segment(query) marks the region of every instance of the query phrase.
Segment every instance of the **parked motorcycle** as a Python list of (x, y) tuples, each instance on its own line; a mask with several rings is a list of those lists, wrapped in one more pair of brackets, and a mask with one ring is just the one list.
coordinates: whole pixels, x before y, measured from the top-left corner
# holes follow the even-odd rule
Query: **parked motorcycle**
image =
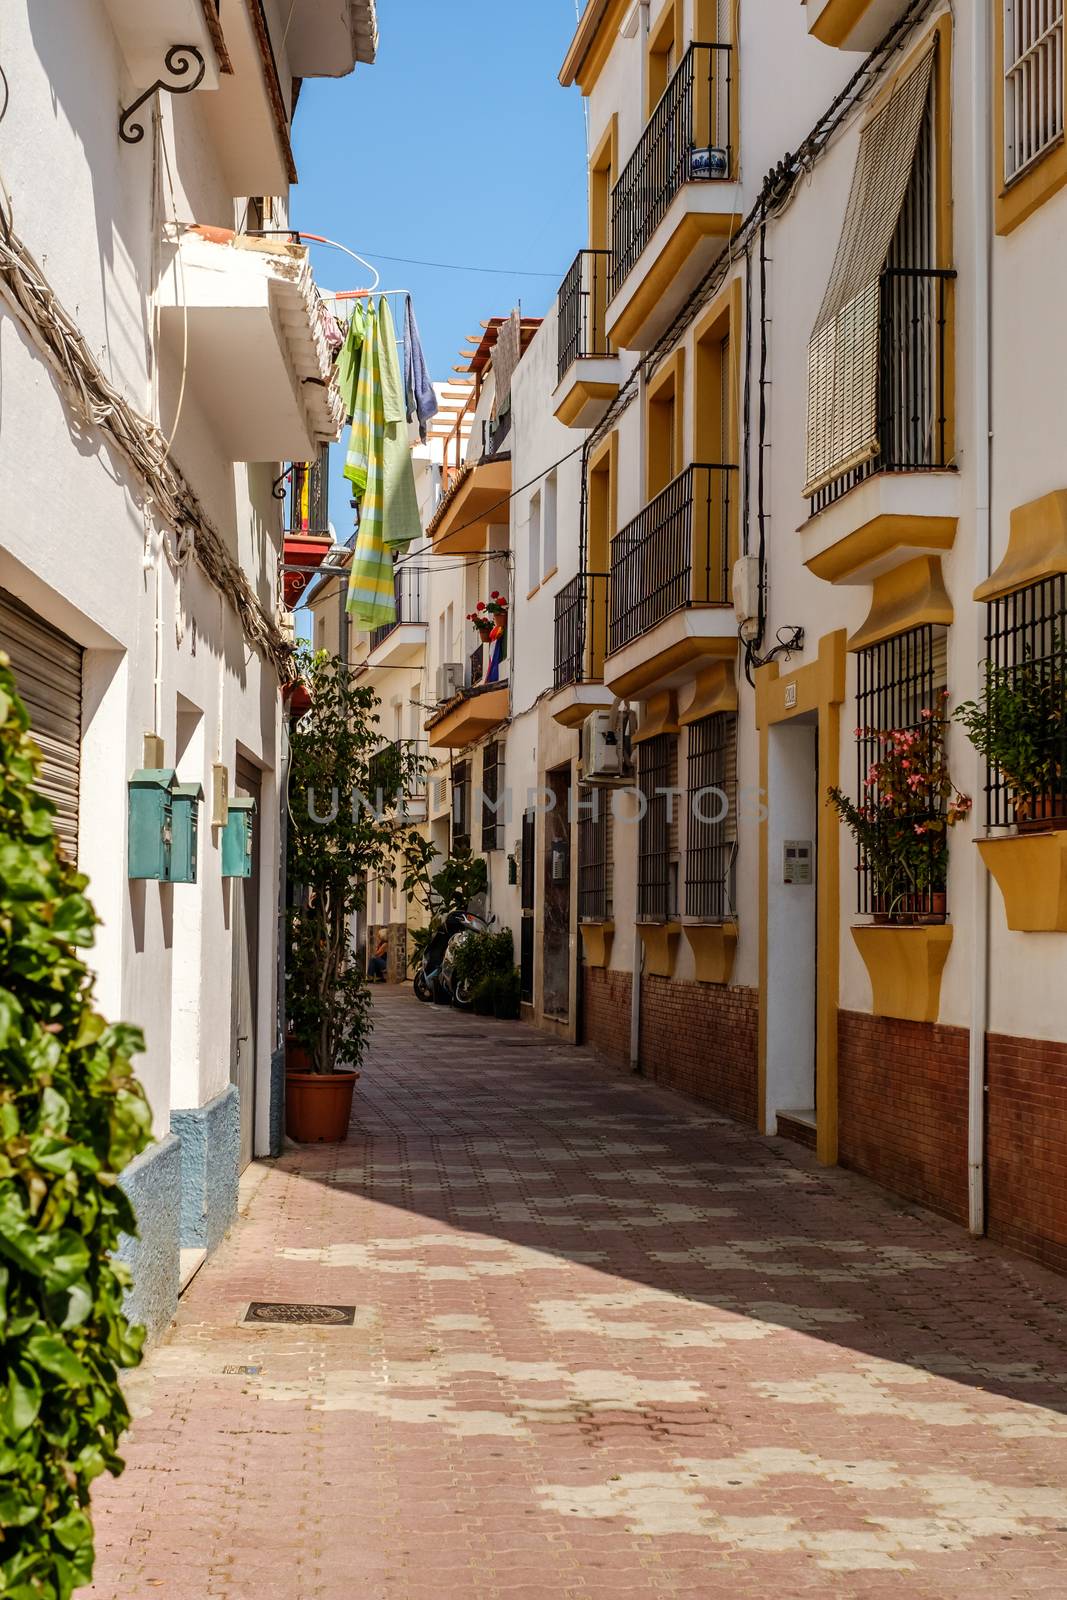
[(472, 934), (486, 932), (487, 924), (480, 918), (466, 910), (453, 910), (448, 913), (427, 944), (413, 982), (414, 993), (420, 1001), (445, 1005), (454, 1004), (463, 1009), (470, 1005), (469, 984), (454, 982), (454, 965), (456, 944)]

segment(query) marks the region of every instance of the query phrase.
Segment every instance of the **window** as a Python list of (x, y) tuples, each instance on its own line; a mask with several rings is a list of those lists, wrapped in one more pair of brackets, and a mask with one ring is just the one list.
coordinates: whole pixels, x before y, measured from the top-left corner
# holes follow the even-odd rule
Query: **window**
[(454, 767), (452, 777), (452, 854), (466, 854), (470, 852), (471, 844), (471, 817), (470, 766), (469, 762), (461, 762)]
[(651, 501), (681, 472), (683, 463), (683, 426), (684, 350), (679, 350), (674, 358), (648, 388), (646, 459), (646, 501)]
[(732, 713), (716, 713), (691, 724), (688, 730), (685, 877), (685, 915), (708, 920), (720, 920), (733, 916), (735, 904), (734, 879), (737, 834), (736, 797), (736, 716)]
[(677, 739), (674, 735), (660, 734), (639, 743), (638, 750), (638, 785), (644, 804), (638, 827), (638, 920), (662, 922), (677, 914), (677, 820), (676, 797), (668, 792), (677, 783)]
[(1045, 785), (1019, 793), (1004, 772), (991, 767), (987, 782), (987, 822), (991, 828), (1022, 820), (1058, 819), (1067, 816), (1067, 719), (1062, 708), (1067, 704), (1067, 575), (1060, 574), (994, 600), (988, 607), (987, 654), (990, 672), (1028, 708), (1031, 720), (1046, 724), (1046, 740), (1031, 756), (1035, 767), (1045, 769)]
[[(871, 771), (885, 753), (884, 735), (892, 731), (919, 732), (925, 741), (940, 735), (943, 712), (942, 692), (947, 682), (947, 629), (925, 624), (857, 652), (857, 803), (877, 808), (883, 798), (877, 785), (870, 782)], [(861, 914), (902, 909), (878, 904), (870, 859), (861, 848), (858, 864), (858, 909)], [(930, 891), (909, 898), (923, 902), (903, 909), (931, 910)], [(943, 851), (945, 835), (943, 830), (931, 835), (930, 851)], [(936, 815), (937, 801), (929, 795), (928, 816)], [(921, 807), (915, 821), (922, 826), (923, 816)]]
[(493, 742), (484, 748), (482, 770), (482, 851), (488, 853), (502, 848), (504, 817), (503, 797), (504, 793), (503, 774), (504, 745), (500, 742)]
[(579, 801), (578, 846), (579, 850), (578, 891), (579, 919), (589, 921), (605, 921), (612, 916), (613, 844), (611, 802), (612, 791), (586, 786), (580, 790)]
[(1004, 11), (1004, 177), (1010, 183), (1064, 136), (1064, 9), (1062, 0), (1006, 0)]
[(542, 512), (542, 530), (541, 534), (542, 556), (542, 578), (548, 577), (557, 568), (557, 498), (558, 486), (556, 473), (552, 472), (545, 478)]
[(541, 579), (541, 494), (539, 490), (531, 497), (529, 505), (528, 528), (528, 588), (531, 593), (539, 587)]

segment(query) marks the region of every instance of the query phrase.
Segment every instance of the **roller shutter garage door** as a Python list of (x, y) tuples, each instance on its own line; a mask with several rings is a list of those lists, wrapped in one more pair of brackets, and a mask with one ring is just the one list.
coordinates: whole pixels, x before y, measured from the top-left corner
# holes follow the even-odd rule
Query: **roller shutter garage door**
[(77, 862), (82, 702), (82, 648), (4, 591), (0, 589), (0, 648), (9, 655), (17, 686), (29, 714), (31, 731), (44, 756), (37, 788), (56, 805), (56, 830), (69, 860)]

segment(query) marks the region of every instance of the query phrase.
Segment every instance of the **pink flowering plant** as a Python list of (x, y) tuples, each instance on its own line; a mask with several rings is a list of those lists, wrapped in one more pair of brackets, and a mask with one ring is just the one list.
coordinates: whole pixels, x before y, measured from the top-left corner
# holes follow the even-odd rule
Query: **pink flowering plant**
[(950, 775), (945, 748), (943, 711), (948, 690), (942, 690), (934, 707), (923, 707), (916, 727), (886, 729), (856, 728), (856, 736), (872, 750), (860, 800), (856, 803), (838, 787), (829, 788), (829, 800), (857, 840), (863, 864), (872, 879), (873, 903), (877, 910), (897, 917), (931, 909), (932, 896), (944, 893), (947, 881), (948, 830), (971, 813), (972, 799), (957, 788)]

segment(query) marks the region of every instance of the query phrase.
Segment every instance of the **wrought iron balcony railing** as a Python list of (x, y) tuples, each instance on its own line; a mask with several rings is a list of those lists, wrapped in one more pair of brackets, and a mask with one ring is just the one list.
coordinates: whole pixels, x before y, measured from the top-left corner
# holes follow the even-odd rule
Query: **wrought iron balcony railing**
[(371, 631), (370, 638), (370, 648), (372, 652), (398, 627), (404, 624), (425, 624), (427, 620), (426, 608), (428, 596), (429, 576), (427, 569), (405, 565), (397, 568), (394, 574), (394, 593), (396, 609), (396, 619)]
[(368, 802), (377, 808), (381, 798), (381, 810), (392, 811), (401, 795), (408, 801), (425, 796), (427, 787), (426, 770), (429, 764), (428, 742), (424, 740), (401, 740), (390, 742), (370, 758), (368, 765)]
[(730, 603), (730, 575), (736, 515), (735, 466), (695, 464), (688, 467), (645, 507), (639, 516), (617, 534), (611, 544), (609, 652), (617, 652), (680, 609), (696, 605), (726, 605)]
[(582, 571), (559, 591), (555, 598), (554, 637), (554, 687), (558, 689), (573, 684), (602, 679), (607, 633), (609, 574)]
[(606, 309), (610, 294), (612, 254), (610, 250), (581, 250), (558, 291), (558, 381), (562, 382), (571, 366), (580, 358), (609, 357), (615, 353), (606, 331)]
[(695, 43), (689, 47), (655, 109), (634, 152), (612, 191), (612, 247), (611, 296), (621, 288), (681, 189), (689, 182), (731, 179), (733, 167), (731, 140), (732, 46)]
[(819, 489), (809, 500), (812, 516), (834, 503), (857, 484), (878, 473), (932, 470), (948, 466), (947, 380), (946, 363), (948, 299), (956, 273), (948, 269), (889, 267), (882, 272), (880, 296), (878, 399), (878, 452), (868, 461), (858, 465)]

